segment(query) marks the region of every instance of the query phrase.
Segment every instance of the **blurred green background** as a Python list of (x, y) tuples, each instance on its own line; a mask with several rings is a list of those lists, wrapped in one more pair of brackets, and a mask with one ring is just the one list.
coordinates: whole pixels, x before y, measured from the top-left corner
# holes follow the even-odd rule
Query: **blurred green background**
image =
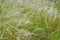
[(60, 0), (0, 0), (0, 40), (60, 40)]

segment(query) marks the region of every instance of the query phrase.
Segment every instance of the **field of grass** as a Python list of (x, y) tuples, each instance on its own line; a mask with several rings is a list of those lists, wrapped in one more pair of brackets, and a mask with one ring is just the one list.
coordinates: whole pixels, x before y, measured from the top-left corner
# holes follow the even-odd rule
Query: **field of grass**
[(0, 40), (60, 40), (60, 0), (0, 0)]

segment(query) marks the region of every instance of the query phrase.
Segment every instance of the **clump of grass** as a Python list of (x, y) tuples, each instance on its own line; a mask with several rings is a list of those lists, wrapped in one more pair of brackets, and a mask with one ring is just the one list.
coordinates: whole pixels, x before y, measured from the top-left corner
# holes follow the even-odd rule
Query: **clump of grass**
[(59, 0), (57, 0), (56, 4), (55, 1), (45, 0), (8, 0), (10, 1), (6, 0), (0, 0), (0, 40), (60, 40), (60, 34), (59, 36), (60, 28), (60, 19), (59, 8), (60, 4), (59, 6)]

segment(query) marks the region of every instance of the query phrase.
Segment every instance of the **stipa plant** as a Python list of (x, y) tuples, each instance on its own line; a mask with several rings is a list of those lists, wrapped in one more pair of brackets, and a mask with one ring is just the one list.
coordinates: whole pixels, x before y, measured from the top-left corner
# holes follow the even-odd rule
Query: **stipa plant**
[(55, 1), (45, 0), (8, 0), (10, 1), (6, 0), (0, 0), (0, 40), (59, 40), (60, 34), (59, 36), (60, 26), (60, 20), (59, 16), (60, 16), (59, 12), (58, 8), (59, 10), (59, 4), (58, 0), (57, 1), (58, 3), (53, 2)]

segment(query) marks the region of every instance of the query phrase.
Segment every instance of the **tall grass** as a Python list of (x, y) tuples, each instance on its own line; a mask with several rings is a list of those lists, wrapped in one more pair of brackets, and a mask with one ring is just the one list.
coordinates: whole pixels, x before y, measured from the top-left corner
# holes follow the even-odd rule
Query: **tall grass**
[(0, 0), (0, 40), (60, 40), (60, 33), (59, 35), (60, 31), (60, 14), (59, 11), (60, 13), (59, 9), (60, 11), (60, 6), (59, 2), (60, 2), (59, 0), (55, 1), (56, 0)]

